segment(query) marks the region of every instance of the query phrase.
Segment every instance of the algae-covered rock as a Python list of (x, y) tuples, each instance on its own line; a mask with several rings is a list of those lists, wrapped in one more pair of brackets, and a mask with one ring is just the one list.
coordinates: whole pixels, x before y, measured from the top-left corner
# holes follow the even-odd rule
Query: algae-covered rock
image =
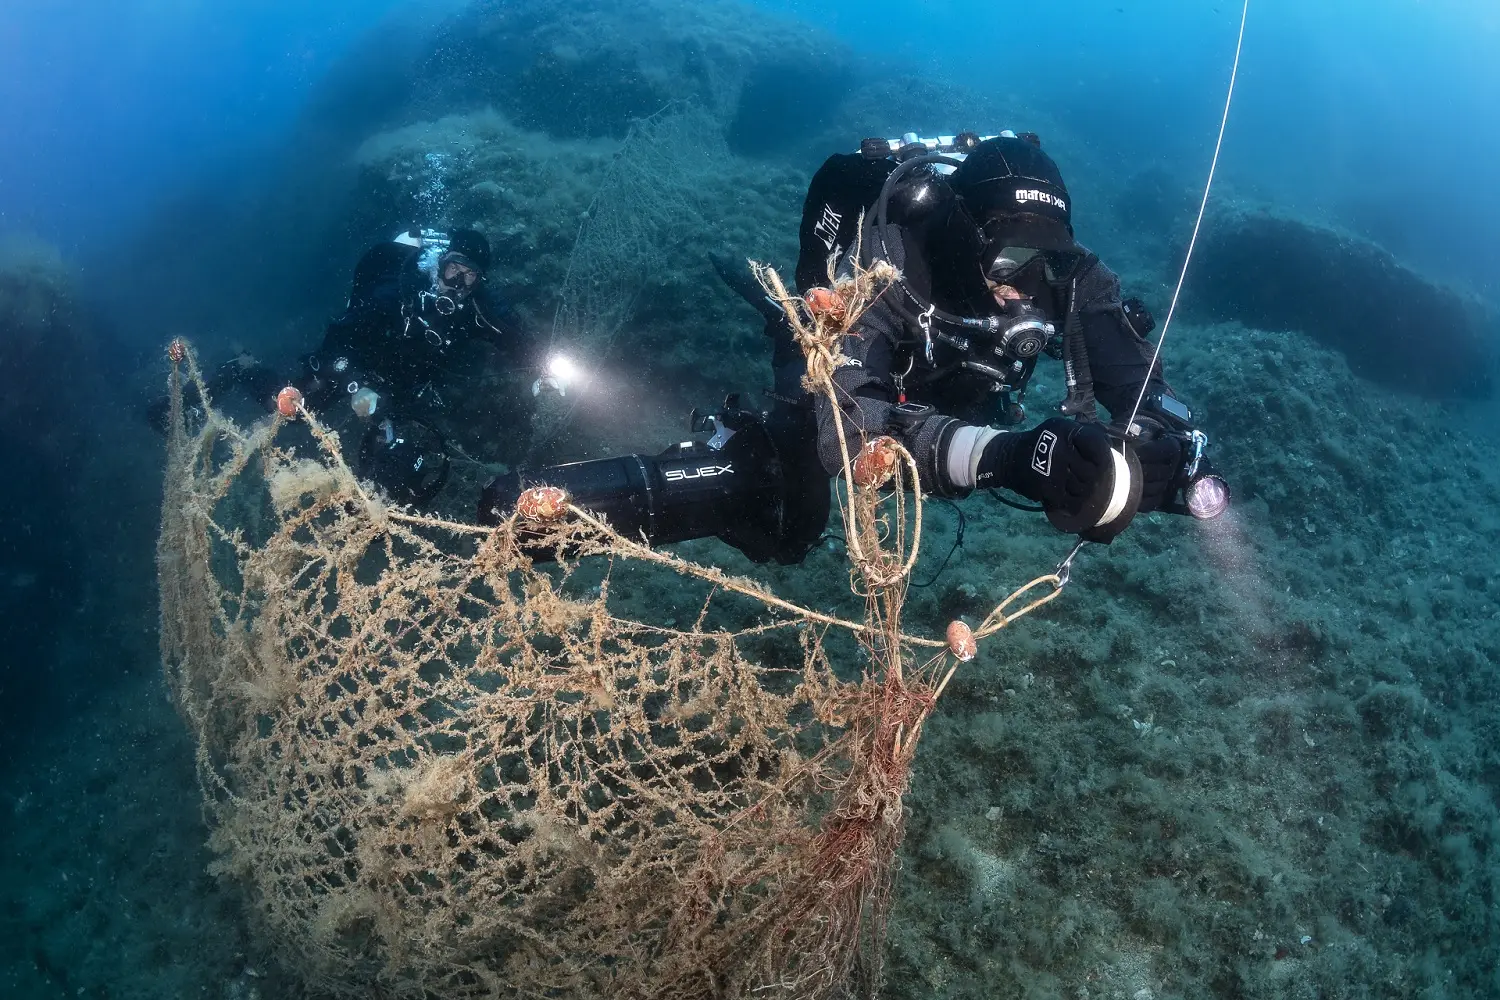
[(1266, 330), (1298, 330), (1345, 354), (1355, 373), (1400, 390), (1435, 396), (1485, 397), (1492, 391), (1495, 356), (1493, 337), (1494, 318), (1475, 300), (1420, 275), (1379, 246), (1361, 238), (1301, 220), (1265, 212), (1221, 214), (1206, 230), (1194, 261), (1192, 299), (1215, 321), (1235, 320)]
[(57, 699), (55, 647), (92, 582), (86, 573), (88, 555), (81, 527), (94, 484), (89, 473), (99, 465), (94, 453), (103, 423), (100, 403), (104, 390), (98, 346), (69, 290), (69, 273), (52, 247), (14, 239), (0, 248), (0, 459), (5, 500), (0, 505), (0, 644), (7, 666), (0, 674), (0, 743), (24, 729), (40, 705)]
[[(537, 132), (522, 130), (492, 108), (412, 124), (368, 137), (353, 154), (361, 173), (359, 184), (360, 212), (372, 229), (410, 219), (427, 226), (472, 226), (488, 236), (496, 263), (492, 280), (516, 299), (530, 298), (526, 289), (555, 287), (561, 282), (567, 258), (601, 176), (618, 148), (618, 141), (555, 141)], [(536, 305), (545, 309), (546, 298), (538, 295)]]
[(89, 431), (87, 409), (102, 380), (98, 345), (70, 292), (68, 271), (57, 252), (48, 245), (15, 238), (0, 246), (0, 366), (6, 389), (0, 396), (0, 427), (5, 435), (34, 449), (54, 471), (62, 471), (78, 457)]
[(706, 0), (689, 4), (650, 0), (585, 0), (576, 2), (476, 3), (448, 24), (439, 35), (422, 67), (423, 89), (417, 98), (432, 107), (467, 108), (491, 104), (524, 126), (560, 137), (623, 136), (633, 121), (680, 99), (707, 106), (722, 123), (772, 116), (780, 106), (828, 107), (836, 103), (852, 78), (850, 50), (832, 36), (732, 0)]

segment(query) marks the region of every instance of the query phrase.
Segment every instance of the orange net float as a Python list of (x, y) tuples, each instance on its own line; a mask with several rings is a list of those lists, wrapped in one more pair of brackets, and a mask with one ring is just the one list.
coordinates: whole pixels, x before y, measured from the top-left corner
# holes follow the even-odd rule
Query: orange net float
[(960, 620), (955, 620), (948, 625), (946, 632), (946, 640), (949, 651), (959, 660), (965, 662), (972, 660), (977, 654), (977, 641), (970, 626)]
[(540, 523), (548, 523), (558, 521), (567, 511), (570, 498), (566, 491), (561, 488), (553, 486), (540, 486), (530, 488), (521, 493), (516, 502), (516, 513), (525, 520)]
[(179, 337), (172, 340), (167, 349), (167, 355), (170, 361), (175, 365), (180, 365), (187, 359), (187, 349), (185, 343)]
[(277, 410), (284, 418), (296, 418), (303, 404), (303, 395), (296, 387), (288, 386), (279, 391), (276, 404)]
[(835, 323), (842, 323), (847, 314), (847, 306), (843, 298), (831, 289), (818, 287), (807, 290), (803, 297), (809, 311), (814, 317), (823, 316)]
[(861, 487), (878, 487), (884, 485), (893, 476), (900, 459), (895, 440), (888, 436), (882, 436), (866, 443), (853, 463), (852, 476), (854, 483)]

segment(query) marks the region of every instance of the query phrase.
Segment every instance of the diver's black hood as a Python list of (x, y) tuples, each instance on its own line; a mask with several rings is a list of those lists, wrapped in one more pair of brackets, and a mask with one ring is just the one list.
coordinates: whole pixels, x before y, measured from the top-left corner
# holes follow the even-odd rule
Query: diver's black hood
[(963, 207), (955, 202), (939, 217), (930, 219), (916, 234), (927, 273), (926, 284), (933, 302), (943, 311), (962, 316), (980, 317), (995, 314), (997, 310), (985, 279), (983, 260), (985, 245), (981, 231)]
[(449, 236), (449, 246), (444, 256), (453, 255), (460, 257), (464, 263), (483, 275), (489, 271), (492, 263), (491, 249), (488, 241), (483, 234), (471, 229), (456, 229)]
[(1075, 241), (1071, 219), (1072, 200), (1058, 166), (1037, 142), (1003, 135), (980, 143), (954, 172), (950, 183), (971, 216), (983, 228), (991, 259), (1000, 247), (1008, 245), (1083, 256)]

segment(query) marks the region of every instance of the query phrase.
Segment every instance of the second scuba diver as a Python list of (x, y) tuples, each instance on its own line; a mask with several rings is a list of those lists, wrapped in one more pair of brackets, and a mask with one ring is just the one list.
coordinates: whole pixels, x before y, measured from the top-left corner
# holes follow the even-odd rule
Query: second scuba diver
[[(450, 466), (447, 443), (439, 428), (447, 421), (451, 380), (468, 361), (463, 350), (474, 341), (485, 341), (497, 348), (503, 368), (530, 374), (539, 368), (540, 340), (486, 284), (492, 250), (481, 232), (459, 229), (450, 234), (412, 229), (369, 249), (358, 261), (345, 311), (329, 323), (319, 349), (303, 358), (303, 373), (290, 383), (357, 448), (356, 471), (379, 485), (395, 502), (423, 506), (429, 504), (448, 481)], [(215, 398), (237, 386), (268, 408), (274, 407), (275, 395), (288, 382), (282, 374), (248, 359), (235, 359), (218, 368), (207, 384)], [(153, 420), (165, 415), (164, 402), (153, 407)], [(517, 392), (516, 399), (529, 400), (531, 393)]]

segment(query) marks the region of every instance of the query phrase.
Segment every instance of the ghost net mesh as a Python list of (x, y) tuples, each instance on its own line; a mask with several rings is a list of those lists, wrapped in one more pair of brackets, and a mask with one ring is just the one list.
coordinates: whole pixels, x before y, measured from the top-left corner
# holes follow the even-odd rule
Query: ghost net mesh
[(631, 318), (644, 290), (658, 282), (684, 232), (710, 231), (709, 220), (717, 215), (711, 180), (731, 173), (732, 161), (719, 124), (705, 109), (676, 101), (652, 115), (633, 122), (620, 147), (604, 171), (576, 235), (553, 324), (553, 336), (573, 348), (595, 353), (604, 352)]
[[(894, 860), (904, 831), (902, 803), (919, 734), (947, 679), (980, 639), (1060, 592), (1055, 575), (1028, 584), (975, 631), (953, 624), (947, 642), (902, 634), (899, 615), (919, 536), (921, 502), (910, 457), (885, 439), (848, 458), (842, 509), (851, 542), (851, 581), (866, 600), (863, 621), (845, 620), (779, 599), (758, 584), (645, 547), (548, 490), (496, 529), (442, 521), (387, 507), (348, 471), (333, 436), (293, 396), (284, 413), (247, 432), (213, 409), (190, 350), (173, 343), (172, 420), (159, 551), (163, 661), (172, 696), (193, 733), (216, 870), (248, 887), (259, 938), (316, 992), (339, 997), (845, 997), (876, 993)], [(810, 384), (824, 392), (838, 337), (889, 276), (865, 272), (832, 288), (846, 310), (815, 313), (764, 270), (812, 357)], [(615, 591), (634, 573), (699, 589), (699, 613), (686, 627), (625, 617)], [(181, 395), (194, 383), (208, 413), (200, 431), (185, 430)], [(717, 626), (733, 601), (756, 609), (751, 625)], [(756, 659), (773, 636), (793, 655)], [(557, 566), (532, 565), (538, 546), (557, 551)]]
[[(660, 285), (664, 275), (680, 264), (683, 233), (713, 232), (722, 210), (721, 178), (733, 175), (733, 162), (720, 125), (708, 111), (692, 103), (674, 102), (651, 115), (635, 121), (602, 175), (577, 232), (559, 295), (551, 332), (553, 345), (587, 357), (607, 356), (618, 335), (634, 318), (645, 291)], [(566, 430), (577, 404), (577, 396), (560, 398), (548, 395), (541, 399), (533, 417), (532, 450), (539, 448)]]

